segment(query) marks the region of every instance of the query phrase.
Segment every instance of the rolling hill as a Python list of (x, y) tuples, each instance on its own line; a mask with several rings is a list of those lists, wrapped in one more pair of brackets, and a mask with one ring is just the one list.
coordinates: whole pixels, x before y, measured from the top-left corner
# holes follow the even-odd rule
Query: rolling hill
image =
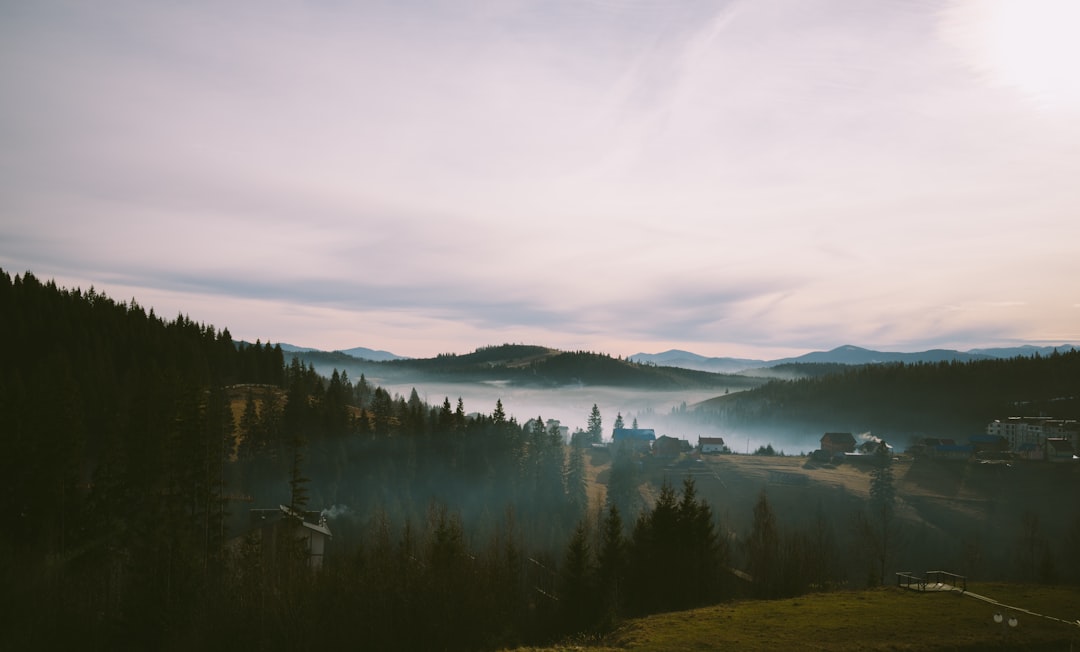
[(588, 352), (569, 352), (536, 345), (506, 344), (481, 348), (469, 354), (442, 354), (432, 358), (376, 361), (360, 359), (342, 352), (298, 351), (294, 353), (304, 364), (311, 364), (321, 373), (328, 375), (333, 369), (344, 370), (352, 377), (366, 376), (390, 383), (401, 383), (427, 381), (454, 382), (504, 382), (511, 385), (537, 387), (600, 386), (662, 389), (747, 388), (761, 385), (765, 379), (641, 363), (604, 354)]

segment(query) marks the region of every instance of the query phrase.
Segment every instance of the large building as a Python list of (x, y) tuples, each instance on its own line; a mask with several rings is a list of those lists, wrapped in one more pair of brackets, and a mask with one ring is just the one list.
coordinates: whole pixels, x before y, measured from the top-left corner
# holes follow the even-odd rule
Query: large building
[(1069, 440), (1072, 444), (1073, 450), (1077, 450), (1080, 439), (1080, 422), (1049, 417), (1027, 417), (1016, 416), (991, 422), (987, 427), (986, 434), (1006, 438), (1011, 450), (1018, 451), (1034, 448), (1040, 450), (1044, 449), (1048, 438)]

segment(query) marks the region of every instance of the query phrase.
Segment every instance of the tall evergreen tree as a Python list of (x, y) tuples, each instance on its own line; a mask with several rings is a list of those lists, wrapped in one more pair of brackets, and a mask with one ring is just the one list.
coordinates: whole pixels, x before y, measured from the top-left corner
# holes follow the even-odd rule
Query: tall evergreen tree
[(566, 466), (564, 472), (568, 517), (579, 520), (585, 517), (588, 509), (588, 480), (586, 472), (585, 452), (581, 447), (572, 446), (566, 458)]
[(776, 594), (777, 574), (780, 564), (780, 536), (774, 513), (768, 500), (766, 492), (762, 490), (753, 509), (753, 520), (751, 530), (744, 543), (746, 553), (747, 569), (753, 579), (755, 595), (766, 598), (772, 597)]
[(566, 548), (563, 561), (559, 569), (558, 586), (559, 610), (562, 627), (565, 632), (581, 632), (590, 627), (595, 621), (595, 612), (596, 606), (594, 569), (586, 523), (583, 519), (577, 525)]
[(601, 414), (597, 404), (594, 403), (587, 421), (587, 431), (590, 443), (601, 443), (603, 434)]
[(613, 627), (619, 620), (622, 614), (624, 597), (622, 593), (624, 586), (627, 564), (627, 545), (624, 535), (624, 525), (618, 509), (614, 504), (610, 504), (600, 524), (600, 540), (597, 552), (597, 590), (602, 616), (601, 626), (605, 629)]
[(873, 521), (877, 530), (875, 553), (878, 569), (878, 585), (883, 585), (885, 580), (886, 565), (892, 553), (892, 543), (896, 536), (895, 525), (895, 505), (896, 499), (892, 467), (892, 460), (885, 442), (881, 441), (874, 455), (874, 466), (871, 472), (870, 493), (870, 507)]

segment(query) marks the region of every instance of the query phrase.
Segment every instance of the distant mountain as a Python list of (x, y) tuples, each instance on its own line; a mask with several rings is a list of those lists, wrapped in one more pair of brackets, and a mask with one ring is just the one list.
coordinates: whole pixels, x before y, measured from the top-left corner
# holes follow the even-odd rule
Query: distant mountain
[(912, 363), (927, 362), (959, 361), (964, 362), (982, 359), (989, 359), (993, 356), (940, 349), (909, 353), (876, 351), (850, 345), (845, 345), (826, 352), (812, 352), (796, 357), (770, 361), (767, 366), (796, 363), (837, 363), (855, 365), (894, 362)]
[(382, 350), (375, 350), (364, 347), (355, 347), (341, 351), (341, 352), (356, 358), (374, 361), (401, 360), (409, 358), (400, 356), (388, 351)]
[(1056, 351), (1060, 353), (1064, 353), (1077, 348), (1071, 344), (1063, 344), (1059, 346), (1048, 346), (1040, 347), (1029, 345), (1014, 347), (975, 349), (970, 350), (969, 353), (986, 355), (997, 358), (1011, 358), (1020, 356), (1033, 357), (1036, 355), (1045, 356), (1051, 355)]
[(309, 352), (313, 352), (318, 351), (318, 349), (307, 347), (302, 347), (286, 343), (279, 343), (278, 345), (281, 347), (282, 351), (286, 353)]
[(795, 364), (838, 364), (855, 365), (897, 362), (907, 363), (955, 361), (964, 362), (989, 359), (1004, 359), (1022, 356), (1032, 357), (1037, 354), (1043, 356), (1051, 355), (1055, 350), (1063, 353), (1073, 349), (1073, 345), (1064, 344), (1056, 347), (1040, 347), (1028, 345), (1015, 347), (975, 349), (965, 352), (947, 349), (936, 349), (910, 353), (877, 351), (851, 345), (844, 345), (828, 351), (811, 352), (800, 356), (773, 360), (760, 360), (723, 357), (707, 357), (683, 350), (671, 350), (656, 354), (638, 353), (629, 357), (633, 361), (720, 373), (740, 373), (755, 369), (764, 369)]
[[(382, 350), (375, 350), (364, 347), (353, 347), (339, 352), (358, 359), (374, 361), (382, 361), (408, 359), (407, 357), (397, 355), (391, 352)], [(280, 343), (279, 345), (285, 353), (330, 353), (324, 350), (310, 347), (304, 347), (286, 343)]]
[(628, 358), (636, 362), (661, 366), (669, 366), (715, 373), (737, 373), (744, 370), (762, 367), (768, 365), (766, 361), (762, 360), (722, 357), (707, 357), (687, 351), (673, 349), (658, 354), (638, 353), (633, 355)]

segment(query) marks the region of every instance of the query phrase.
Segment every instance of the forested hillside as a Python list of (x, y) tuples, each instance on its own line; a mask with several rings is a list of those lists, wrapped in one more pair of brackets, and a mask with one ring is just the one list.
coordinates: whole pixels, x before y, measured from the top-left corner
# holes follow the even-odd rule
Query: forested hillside
[[(315, 644), (380, 649), (485, 649), (522, 642), (547, 640), (634, 612), (712, 600), (725, 594), (718, 571), (725, 556), (707, 505), (696, 500), (690, 485), (679, 502), (669, 489), (657, 508), (675, 521), (622, 521), (616, 508), (606, 511), (602, 553), (592, 554), (599, 515), (586, 519), (585, 447), (568, 447), (557, 430), (546, 431), (542, 414), (526, 429), (497, 402), (490, 413), (468, 417), (460, 400), (431, 406), (334, 371), (326, 378), (267, 344), (237, 345), (227, 332), (180, 315), (172, 321), (90, 290), (63, 289), (33, 276), (0, 274), (0, 335), (9, 348), (0, 376), (2, 467), (0, 558), (0, 607), (6, 615), (0, 647), (15, 649), (217, 649), (247, 645), (262, 649), (306, 649)], [(323, 512), (334, 535), (319, 571), (313, 570), (298, 521), (273, 540), (254, 540), (249, 508), (275, 513)], [(640, 573), (674, 550), (697, 569), (696, 590), (657, 600), (657, 577)], [(590, 442), (600, 436), (600, 416), (596, 413)]]
[(909, 364), (899, 363), (865, 365), (836, 369), (826, 375), (787, 381), (774, 381), (749, 391), (719, 397), (694, 406), (690, 416), (700, 422), (731, 428), (797, 428), (813, 432), (836, 430), (861, 431), (871, 430), (885, 437), (914, 433), (959, 436), (983, 432), (989, 421), (1012, 415), (1050, 415), (1060, 418), (1080, 418), (1080, 352), (1072, 349), (1047, 356), (1019, 357), (1011, 359)]
[(734, 388), (754, 387), (762, 383), (762, 379), (639, 363), (605, 354), (583, 351), (561, 351), (539, 346), (506, 344), (481, 348), (469, 354), (442, 354), (433, 358), (392, 360), (379, 362), (358, 359), (340, 352), (303, 351), (297, 353), (301, 360), (324, 372), (332, 368), (348, 371), (354, 377), (362, 373), (400, 383), (436, 380), (442, 382), (458, 382), (505, 381), (517, 386), (558, 387), (579, 385), (645, 388), (664, 390), (719, 387)]

